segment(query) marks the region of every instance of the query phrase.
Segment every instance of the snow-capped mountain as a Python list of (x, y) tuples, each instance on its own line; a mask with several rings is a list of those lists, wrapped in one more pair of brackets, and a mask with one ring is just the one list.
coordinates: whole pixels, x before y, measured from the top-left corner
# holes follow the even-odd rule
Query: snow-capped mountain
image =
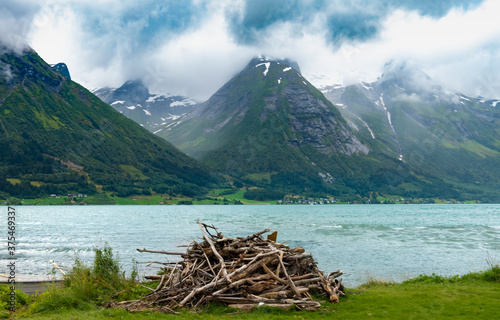
[(500, 100), (488, 100), (470, 97), (460, 93), (453, 92), (437, 84), (426, 74), (410, 63), (387, 63), (383, 74), (378, 80), (372, 83), (363, 82), (348, 86), (334, 85), (320, 88), (324, 95), (337, 106), (348, 123), (372, 147), (380, 150), (415, 169), (428, 171), (437, 176), (452, 175), (460, 183), (500, 183), (500, 141), (497, 136), (500, 125)]
[[(338, 195), (351, 194), (367, 194), (371, 189), (371, 177), (377, 177), (398, 165), (397, 158), (388, 156), (366, 145), (348, 125), (340, 113), (300, 72), (298, 66), (288, 61), (259, 57), (250, 61), (245, 68), (194, 111), (174, 123), (166, 130), (159, 134), (185, 152), (219, 171), (251, 184), (266, 188), (300, 192), (330, 192)], [(380, 192), (387, 189), (387, 182), (378, 178)]]
[(144, 84), (139, 80), (125, 82), (120, 88), (103, 88), (93, 91), (95, 95), (118, 111), (155, 134), (160, 132), (167, 126), (185, 114), (195, 109), (198, 105), (198, 101), (181, 96), (173, 96), (158, 94), (151, 94)]

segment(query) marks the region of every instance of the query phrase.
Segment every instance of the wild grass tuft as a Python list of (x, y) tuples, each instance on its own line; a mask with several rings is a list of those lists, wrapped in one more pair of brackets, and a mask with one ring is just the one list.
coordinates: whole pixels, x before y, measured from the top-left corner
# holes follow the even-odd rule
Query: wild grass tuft
[[(10, 285), (6, 284), (2, 284), (0, 287), (0, 319), (6, 318), (10, 317), (9, 311), (11, 306), (10, 302), (11, 300), (11, 292)], [(15, 302), (16, 302), (15, 306), (16, 310), (21, 308), (27, 305), (33, 301), (32, 297), (18, 289), (15, 292)]]
[(500, 282), (500, 268), (499, 264), (490, 263), (490, 268), (484, 271), (474, 272), (466, 274), (461, 276), (457, 275), (453, 276), (441, 276), (434, 273), (430, 275), (420, 275), (415, 278), (404, 281), (403, 283), (440, 283), (444, 284), (453, 283), (462, 283), (483, 281), (486, 282)]
[(390, 286), (395, 284), (395, 281), (392, 279), (388, 279), (381, 277), (377, 277), (370, 275), (369, 275), (366, 280), (363, 284), (358, 287), (360, 288), (364, 288), (364, 289), (368, 288), (377, 287)]
[(66, 276), (64, 283), (64, 287), (59, 289), (54, 286), (48, 288), (46, 291), (36, 298), (35, 302), (28, 307), (27, 314), (31, 314), (54, 310), (67, 309), (89, 310), (96, 307), (105, 305), (113, 299), (120, 300), (126, 300), (136, 298), (145, 294), (144, 290), (134, 281), (135, 273), (128, 279), (121, 270), (118, 259), (114, 257), (112, 249), (106, 244), (103, 249), (96, 248), (94, 260), (92, 266), (85, 266), (77, 257), (73, 269)]

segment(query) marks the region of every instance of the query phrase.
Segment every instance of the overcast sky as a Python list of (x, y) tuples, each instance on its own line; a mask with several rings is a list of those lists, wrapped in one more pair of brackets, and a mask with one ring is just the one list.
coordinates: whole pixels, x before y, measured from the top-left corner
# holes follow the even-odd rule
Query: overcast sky
[(391, 61), (410, 60), (439, 83), (451, 89), (473, 96), (481, 95), (486, 98), (500, 98), (500, 0), (494, 0), (261, 0), (120, 0), (2, 0), (0, 7), (0, 41), (20, 49), (26, 43), (33, 48), (49, 63), (66, 62), (73, 79), (90, 89), (106, 86), (118, 86), (128, 79), (143, 79), (154, 92), (179, 93), (202, 100), (206, 99), (247, 64), (252, 57), (260, 54), (296, 60), (306, 78), (317, 85), (338, 83), (349, 84), (361, 80), (371, 82), (381, 75), (384, 65)]

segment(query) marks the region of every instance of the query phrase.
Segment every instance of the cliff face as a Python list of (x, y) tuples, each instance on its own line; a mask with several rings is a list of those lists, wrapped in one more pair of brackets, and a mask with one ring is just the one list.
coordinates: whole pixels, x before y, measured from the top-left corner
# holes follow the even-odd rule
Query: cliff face
[[(329, 155), (336, 153), (347, 155), (352, 155), (357, 153), (368, 154), (369, 148), (361, 143), (359, 139), (354, 135), (340, 116), (338, 112), (331, 104), (327, 103), (321, 99), (312, 95), (309, 87), (297, 85), (288, 85), (282, 92), (282, 96), (288, 103), (290, 107), (289, 119), (291, 135), (288, 140), (293, 146), (310, 145), (322, 153)], [(277, 96), (275, 101), (280, 102)]]

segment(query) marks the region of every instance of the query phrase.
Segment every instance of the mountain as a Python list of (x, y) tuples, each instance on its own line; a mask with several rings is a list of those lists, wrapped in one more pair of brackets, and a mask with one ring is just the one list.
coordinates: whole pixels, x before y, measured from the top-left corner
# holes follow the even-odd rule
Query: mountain
[[(412, 170), (419, 170), (425, 175), (440, 178), (455, 187), (439, 191), (449, 197), (479, 199), (486, 201), (500, 201), (500, 196), (497, 190), (500, 185), (500, 141), (499, 137), (500, 111), (497, 107), (499, 100), (487, 100), (471, 97), (450, 91), (434, 82), (429, 76), (409, 62), (387, 64), (383, 75), (374, 83), (361, 83), (344, 87), (339, 85), (326, 87), (321, 90), (331, 102), (340, 107), (340, 111), (353, 129), (371, 146), (376, 146), (389, 156), (397, 157)], [(439, 189), (428, 189), (427, 194), (438, 193)]]
[(55, 71), (31, 49), (19, 54), (3, 50), (0, 59), (0, 152), (0, 194), (21, 197), (45, 196), (54, 193), (80, 192), (90, 194), (103, 191), (111, 191), (121, 195), (136, 193), (150, 194), (154, 191), (161, 193), (190, 195), (202, 192), (214, 182), (214, 178), (206, 168), (162, 139), (157, 137), (119, 113), (81, 86)]
[(158, 134), (195, 158), (220, 171), (248, 183), (262, 187), (297, 192), (325, 192), (338, 195), (368, 194), (377, 187), (382, 191), (387, 185), (380, 177), (382, 173), (392, 170), (400, 164), (396, 157), (380, 152), (362, 141), (349, 126), (337, 108), (301, 75), (296, 65), (286, 60), (255, 58), (244, 69), (215, 93), (212, 97), (189, 114), (178, 119), (167, 129)]
[(65, 63), (59, 63), (52, 66), (53, 69), (61, 74), (67, 78), (71, 80), (71, 78), (68, 67), (67, 66)]
[(148, 89), (141, 80), (126, 81), (120, 88), (101, 88), (92, 92), (105, 102), (124, 115), (138, 123), (145, 128), (154, 133), (160, 132), (166, 128), (174, 121), (185, 114), (195, 109), (198, 105), (197, 101), (181, 96), (172, 96), (157, 94), (151, 94)]

